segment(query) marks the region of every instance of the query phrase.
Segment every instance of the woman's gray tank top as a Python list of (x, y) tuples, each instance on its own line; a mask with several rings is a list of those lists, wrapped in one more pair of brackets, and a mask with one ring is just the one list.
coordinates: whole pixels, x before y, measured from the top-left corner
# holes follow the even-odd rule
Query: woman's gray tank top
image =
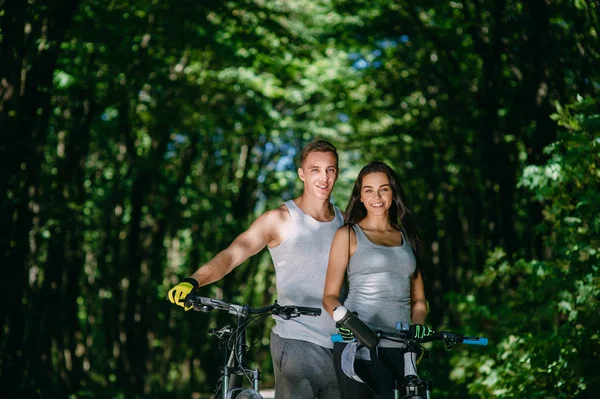
[(322, 301), (331, 243), (336, 232), (343, 223), (343, 218), (339, 208), (335, 207), (335, 218), (329, 222), (321, 222), (306, 214), (292, 200), (285, 202), (291, 217), (290, 229), (287, 235), (279, 245), (273, 248), (269, 248), (275, 268), (276, 276), (277, 299), (279, 304), (317, 307), (322, 309), (322, 313), (319, 317), (305, 316), (287, 320), (275, 316), (276, 325), (272, 331), (280, 337), (308, 341), (327, 348), (332, 348), (331, 335), (336, 333), (335, 323), (332, 318), (322, 307)]
[[(411, 322), (410, 312), (411, 308), (410, 301), (411, 277), (416, 269), (416, 261), (411, 247), (403, 235), (403, 242), (401, 246), (391, 247), (373, 244), (358, 225), (353, 225), (357, 240), (356, 250), (350, 259), (347, 271), (349, 290), (344, 306), (353, 312), (357, 312), (360, 319), (373, 329), (386, 332), (395, 332), (396, 322), (400, 321)], [(380, 346), (396, 346), (390, 341), (381, 341)]]

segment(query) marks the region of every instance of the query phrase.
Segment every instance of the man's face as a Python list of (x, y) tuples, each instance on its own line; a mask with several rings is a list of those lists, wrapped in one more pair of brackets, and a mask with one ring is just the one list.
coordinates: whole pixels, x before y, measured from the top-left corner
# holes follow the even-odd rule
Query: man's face
[(303, 165), (298, 170), (299, 177), (304, 182), (305, 192), (310, 194), (320, 199), (328, 199), (330, 196), (338, 176), (338, 171), (335, 154), (328, 152), (317, 152), (316, 151), (308, 154), (304, 161)]

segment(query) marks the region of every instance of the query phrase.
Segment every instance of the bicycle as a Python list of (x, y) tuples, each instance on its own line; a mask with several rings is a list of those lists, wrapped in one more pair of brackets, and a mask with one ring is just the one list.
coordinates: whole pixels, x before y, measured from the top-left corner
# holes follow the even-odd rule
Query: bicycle
[[(362, 339), (355, 338), (355, 340), (370, 350), (375, 348), (381, 339), (403, 343), (404, 371), (403, 375), (395, 377), (393, 383), (394, 399), (431, 399), (431, 381), (420, 378), (417, 371), (417, 355), (422, 351), (427, 351), (422, 347), (423, 343), (435, 341), (444, 341), (447, 350), (460, 343), (475, 345), (488, 345), (488, 338), (466, 336), (462, 334), (445, 331), (439, 333), (429, 329), (429, 333), (420, 339), (415, 337), (415, 328), (404, 322), (398, 322), (396, 326), (396, 333), (375, 332), (363, 323), (359, 321), (358, 334)], [(331, 336), (332, 342), (345, 342), (340, 333)]]
[[(185, 298), (184, 302), (186, 307), (192, 306), (195, 311), (209, 312), (213, 310), (222, 310), (236, 316), (238, 325), (234, 328), (228, 325), (220, 328), (213, 328), (208, 331), (209, 335), (214, 336), (218, 338), (223, 361), (220, 367), (220, 375), (215, 392), (212, 399), (264, 399), (260, 393), (260, 382), (261, 372), (256, 368), (251, 370), (246, 364), (246, 353), (248, 349), (246, 331), (249, 326), (270, 315), (278, 316), (286, 320), (304, 315), (311, 316), (318, 316), (322, 313), (320, 308), (306, 307), (291, 305), (282, 306), (275, 301), (273, 305), (260, 308), (253, 308), (247, 305), (240, 305), (228, 303), (221, 300), (199, 296), (192, 293)], [(243, 388), (242, 385), (244, 376), (248, 379), (252, 386), (251, 388)]]

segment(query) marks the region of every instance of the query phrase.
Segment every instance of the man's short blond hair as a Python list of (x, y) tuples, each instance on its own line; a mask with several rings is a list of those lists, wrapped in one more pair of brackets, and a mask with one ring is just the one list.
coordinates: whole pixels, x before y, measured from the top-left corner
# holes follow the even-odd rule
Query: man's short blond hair
[(300, 167), (302, 167), (305, 160), (310, 153), (315, 152), (330, 152), (335, 155), (336, 161), (336, 167), (338, 164), (338, 154), (336, 149), (334, 145), (327, 141), (319, 139), (310, 142), (303, 147), (300, 154)]

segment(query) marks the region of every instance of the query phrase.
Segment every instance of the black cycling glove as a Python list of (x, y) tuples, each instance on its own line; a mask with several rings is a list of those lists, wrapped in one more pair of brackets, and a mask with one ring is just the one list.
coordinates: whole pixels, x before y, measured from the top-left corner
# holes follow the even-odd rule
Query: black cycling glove
[(410, 333), (412, 337), (417, 339), (421, 339), (434, 334), (435, 333), (430, 327), (418, 324), (414, 324), (410, 325)]

